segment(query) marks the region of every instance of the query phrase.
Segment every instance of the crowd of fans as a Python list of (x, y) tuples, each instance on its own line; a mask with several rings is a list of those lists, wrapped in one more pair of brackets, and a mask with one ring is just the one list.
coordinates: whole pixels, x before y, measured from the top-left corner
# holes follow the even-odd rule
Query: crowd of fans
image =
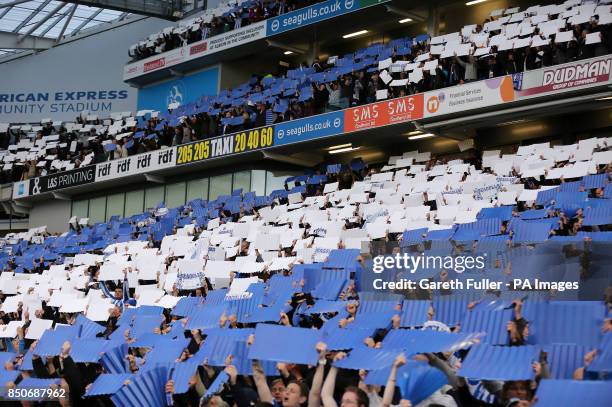
[(177, 27), (171, 27), (161, 32), (152, 35), (146, 40), (140, 42), (130, 47), (128, 54), (135, 61), (159, 54), (236, 29), (273, 17), (294, 11), (322, 1), (323, 0), (250, 0), (239, 2), (235, 0), (231, 0), (213, 10), (208, 10), (205, 15), (185, 22)]
[[(594, 381), (609, 365), (612, 299), (596, 242), (608, 241), (612, 225), (612, 209), (593, 221), (592, 208), (612, 208), (612, 160), (601, 164), (599, 157), (612, 151), (610, 138), (582, 140), (571, 146), (523, 145), (513, 154), (469, 151), (459, 160), (413, 152), (394, 157), (381, 169), (370, 168), (358, 159), (348, 166), (331, 164), (303, 176), (286, 179), (285, 188), (263, 198), (241, 191), (209, 201), (196, 200), (171, 210), (161, 205), (142, 214), (89, 226), (72, 219), (69, 233), (51, 237), (42, 229), (2, 238), (2, 302), (3, 368), (0, 372), (7, 390), (49, 388), (66, 391), (61, 405), (100, 405), (136, 405), (145, 396), (148, 405), (328, 407), (343, 406), (531, 406), (540, 383), (550, 378)], [(397, 290), (375, 300), (367, 291), (362, 275), (371, 267), (372, 255), (361, 249), (363, 241), (388, 247), (393, 241), (413, 255), (437, 250), (450, 256), (476, 252), (498, 240), (484, 275), (511, 278), (526, 273), (511, 262), (537, 263), (539, 245), (559, 236), (565, 244), (543, 249), (566, 262), (579, 257), (580, 282), (596, 281), (600, 303), (539, 304), (540, 300), (558, 299), (563, 293), (552, 290), (520, 292), (504, 290), (476, 293), (467, 300), (452, 290)], [(268, 343), (261, 325), (312, 328), (295, 332), (295, 340), (316, 328), (322, 335), (318, 343), (297, 344), (288, 360), (246, 358), (245, 353)], [(572, 350), (553, 357), (551, 347), (530, 358), (479, 360), (476, 365), (495, 369), (497, 376), (515, 376), (515, 363), (523, 364), (521, 380), (488, 380), (483, 376), (461, 375), (480, 349), (530, 352), (530, 345), (548, 345), (548, 334)], [(480, 222), (485, 209), (494, 211), (495, 229), (464, 241), (459, 236), (463, 222), (457, 213), (447, 224), (442, 208), (456, 205), (473, 215), (467, 226)], [(405, 328), (433, 328), (430, 338), (453, 338), (453, 346), (417, 342), (394, 344), (392, 337), (409, 333)], [(497, 177), (516, 178), (488, 197), (466, 191), (469, 184)], [(551, 176), (577, 165), (576, 156), (591, 155), (595, 161), (586, 173), (567, 178)], [(549, 230), (544, 237), (525, 245), (518, 230), (525, 224)], [(196, 287), (181, 287), (179, 272), (198, 272), (198, 263), (204, 272)], [(444, 316), (444, 303), (436, 302), (441, 296), (456, 301), (460, 316)], [(543, 323), (543, 319), (571, 325), (576, 312), (582, 324), (565, 331)], [(561, 155), (538, 176), (528, 172), (552, 154)], [(452, 270), (435, 270), (430, 281), (445, 281), (460, 276)], [(525, 198), (515, 195), (513, 204), (504, 203), (503, 194), (523, 189), (537, 193)], [(562, 307), (561, 317), (533, 312), (538, 307)], [(211, 266), (219, 262), (235, 264), (223, 278)], [(290, 233), (275, 249), (265, 242), (274, 241), (275, 233)], [(425, 377), (416, 388), (409, 386), (406, 375)], [(41, 332), (33, 327), (43, 319), (56, 326)], [(498, 169), (504, 159), (516, 163), (505, 172)], [(457, 201), (450, 192), (458, 187), (467, 188)], [(329, 220), (341, 222), (340, 234), (334, 233)], [(577, 363), (567, 355), (585, 348)], [(489, 312), (488, 324), (471, 318)], [(546, 272), (533, 266), (527, 272), (540, 277)], [(409, 233), (416, 228), (422, 239), (413, 241)], [(313, 363), (298, 363), (314, 352)], [(253, 228), (247, 233), (237, 231), (241, 224)], [(86, 300), (76, 312), (71, 303)], [(605, 396), (607, 381), (596, 390)], [(121, 271), (109, 275), (112, 263)], [(313, 275), (305, 269), (320, 264)], [(17, 284), (6, 283), (14, 272)], [(417, 306), (422, 300), (429, 304), (420, 311)], [(317, 278), (322, 274), (337, 276), (333, 279)], [(389, 210), (401, 208), (401, 218)], [(564, 335), (581, 340), (575, 344)], [(14, 334), (5, 332), (17, 324)], [(445, 232), (446, 238), (431, 234)]]
[[(594, 15), (585, 23), (573, 24), (570, 17), (565, 17), (563, 29), (573, 34), (571, 40), (557, 43), (552, 35), (550, 44), (500, 50), (495, 46), (488, 47), (487, 54), (477, 57), (474, 52), (466, 56), (453, 55), (443, 58), (430, 52), (446, 40), (432, 39), (427, 36), (414, 39), (398, 39), (385, 44), (376, 44), (346, 56), (325, 61), (315, 59), (311, 65), (304, 64), (282, 76), (255, 76), (248, 82), (233, 90), (225, 90), (215, 97), (205, 97), (154, 116), (149, 114), (135, 118), (122, 116), (114, 120), (89, 119), (86, 114), (80, 115), (75, 123), (45, 123), (41, 126), (11, 126), (4, 132), (0, 128), (0, 147), (6, 149), (0, 174), (0, 182), (13, 182), (113, 159), (262, 126), (306, 117), (325, 112), (470, 82), (608, 54), (612, 51), (612, 24), (599, 25), (599, 15)], [(481, 26), (468, 27), (471, 34), (462, 36), (464, 41), (475, 41), (489, 24), (503, 17), (492, 17)], [(547, 37), (535, 26), (523, 38)], [(505, 30), (498, 28), (486, 34), (492, 38)], [(599, 41), (586, 41), (589, 34), (598, 34)], [(597, 10), (610, 12), (611, 5), (600, 5)], [(435, 68), (425, 69), (426, 64), (434, 62)], [(561, 10), (558, 15), (547, 15), (551, 21), (560, 16)], [(52, 143), (45, 138), (56, 135)], [(584, 12), (590, 16), (595, 9)]]

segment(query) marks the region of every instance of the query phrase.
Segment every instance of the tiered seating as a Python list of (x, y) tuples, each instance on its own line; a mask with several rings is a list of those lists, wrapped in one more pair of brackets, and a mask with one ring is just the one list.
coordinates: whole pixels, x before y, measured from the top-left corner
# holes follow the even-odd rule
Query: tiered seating
[[(84, 383), (66, 375), (71, 396), (108, 397), (117, 405), (135, 405), (135, 393), (147, 398), (148, 405), (166, 405), (168, 390), (178, 400), (189, 395), (217, 395), (234, 376), (256, 374), (251, 360), (259, 360), (266, 376), (278, 375), (275, 362), (317, 365), (316, 343), (323, 340), (330, 351), (348, 351), (348, 357), (333, 362), (337, 368), (369, 371), (364, 383), (383, 385), (398, 354), (423, 354), (436, 369), (421, 361), (411, 360), (398, 371), (400, 396), (417, 403), (430, 397), (446, 383), (445, 375), (475, 380), (520, 381), (543, 377), (532, 369), (534, 360), (546, 365), (551, 377), (578, 391), (587, 385), (596, 401), (608, 399), (609, 384), (593, 380), (609, 372), (612, 328), (605, 304), (597, 300), (610, 283), (609, 269), (612, 214), (610, 161), (611, 139), (587, 139), (570, 146), (533, 145), (519, 148), (516, 154), (486, 153), (481, 164), (433, 161), (427, 153), (409, 152), (391, 159), (380, 173), (356, 161), (350, 166), (325, 166), (325, 177), (312, 174), (288, 179), (286, 188), (263, 197), (241, 191), (209, 201), (195, 200), (180, 208), (157, 207), (143, 214), (89, 226), (72, 223), (71, 231), (59, 236), (46, 236), (45, 227), (2, 239), (0, 286), (5, 323), (0, 331), (5, 339), (24, 338), (25, 347), (8, 348), (2, 375), (19, 389), (49, 388), (60, 383), (39, 359), (61, 357), (63, 365), (89, 372)], [(548, 283), (580, 283), (580, 290), (507, 288), (490, 290), (416, 289), (382, 294), (371, 289), (372, 279), (384, 275), (390, 282), (405, 276), (405, 271), (391, 269), (380, 275), (370, 272), (379, 244), (401, 243), (402, 251), (413, 256), (482, 257), (484, 266), (477, 270), (445, 266), (419, 267), (410, 277), (434, 282), (497, 279), (510, 284), (516, 279), (536, 279)], [(447, 351), (463, 363), (458, 371), (432, 354)], [(542, 398), (549, 400), (555, 381), (542, 380)], [(342, 175), (352, 171), (359, 181), (341, 188)], [(124, 290), (110, 299), (102, 288)], [(190, 382), (192, 375), (208, 383), (201, 388)], [(584, 166), (573, 158), (591, 156)], [(213, 370), (197, 370), (202, 363)], [(571, 378), (590, 379), (576, 384)], [(594, 301), (561, 301), (590, 298)]]
[(207, 9), (197, 17), (181, 21), (177, 27), (168, 27), (160, 32), (152, 34), (145, 40), (131, 46), (128, 53), (134, 60), (142, 59), (211, 37), (260, 21), (295, 10), (298, 4), (304, 7), (322, 1), (320, 0), (299, 1), (291, 0), (282, 2), (271, 0), (260, 1), (250, 0), (245, 1), (231, 0), (222, 0), (215, 8)]
[[(286, 77), (254, 77), (248, 82), (232, 90), (225, 90), (215, 96), (204, 96), (195, 102), (177, 106), (166, 112), (141, 111), (134, 116), (128, 112), (112, 114), (110, 119), (101, 120), (97, 115), (82, 114), (75, 123), (63, 123), (46, 119), (35, 125), (0, 125), (1, 145), (8, 148), (2, 157), (3, 163), (0, 181), (10, 182), (70, 169), (80, 166), (195, 140), (308, 116), (326, 111), (454, 85), (466, 80), (482, 79), (609, 53), (612, 6), (603, 1), (598, 5), (571, 1), (559, 6), (532, 7), (524, 11), (513, 9), (497, 11), (493, 19), (482, 26), (467, 26), (460, 32), (430, 39), (426, 34), (412, 39), (405, 38), (371, 46), (340, 58), (331, 58), (328, 64), (317, 64), (288, 71)], [(585, 34), (585, 38), (574, 37), (561, 41), (562, 29), (572, 35)], [(467, 60), (457, 59), (454, 55), (462, 56), (467, 49), (470, 55)], [(594, 15), (600, 16), (597, 24), (589, 20)]]

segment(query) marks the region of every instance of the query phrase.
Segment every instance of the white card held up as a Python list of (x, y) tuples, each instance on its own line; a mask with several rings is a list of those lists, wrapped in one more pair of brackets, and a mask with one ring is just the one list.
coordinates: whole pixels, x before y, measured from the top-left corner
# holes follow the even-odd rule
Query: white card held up
[(585, 43), (591, 45), (589, 44), (594, 44), (601, 43), (602, 41), (601, 33), (599, 32), (595, 32), (591, 33), (586, 34), (586, 38)]
[[(137, 294), (139, 294), (138, 303), (139, 306), (143, 305), (147, 305), (152, 306), (159, 305), (158, 302), (164, 295), (164, 293), (161, 289), (153, 288), (151, 289), (147, 289), (142, 291)], [(151, 286), (141, 286), (137, 288), (146, 287), (153, 287)]]
[(101, 281), (114, 280), (123, 280), (124, 278), (123, 266), (114, 263), (108, 262), (103, 264), (100, 268), (98, 279)]
[(257, 238), (255, 242), (255, 248), (259, 250), (279, 250), (280, 246), (280, 234), (258, 234)]
[(51, 328), (53, 324), (52, 320), (34, 318), (31, 320), (31, 324), (28, 328), (25, 338), (28, 339), (38, 340), (43, 335), (44, 331)]
[(162, 298), (157, 301), (155, 305), (157, 305), (167, 309), (170, 309), (174, 307), (182, 297), (177, 297), (170, 295), (164, 295)]
[(15, 338), (17, 335), (18, 328), (20, 328), (24, 325), (25, 321), (9, 321), (9, 323), (5, 325), (0, 325), (0, 338)]
[(547, 38), (542, 38), (541, 36), (537, 35), (535, 36), (533, 36), (532, 39), (531, 47), (537, 47), (546, 46), (550, 44), (551, 40)]
[(417, 68), (413, 70), (415, 71), (410, 72), (409, 75), (409, 81), (412, 83), (416, 83), (420, 82), (423, 78), (423, 71), (421, 68)]
[(19, 302), (23, 302), (23, 295), (16, 295), (14, 296), (10, 296), (6, 297), (3, 303), (1, 304), (1, 308), (2, 312), (7, 313), (17, 312), (19, 306)]
[(612, 162), (612, 151), (603, 151), (601, 152), (594, 152), (592, 160), (595, 164), (599, 165), (603, 165)]
[(88, 298), (70, 298), (69, 300), (64, 302), (61, 306), (59, 310), (60, 312), (71, 313), (76, 313), (85, 311), (88, 304)]
[(514, 205), (516, 202), (517, 195), (517, 191), (503, 191), (498, 193), (498, 202), (502, 205)]
[(486, 55), (488, 55), (490, 52), (491, 47), (484, 47), (480, 48), (477, 48), (474, 53), (475, 58), (476, 57), (480, 57)]
[(340, 183), (336, 182), (334, 183), (330, 183), (326, 184), (324, 188), (323, 193), (329, 193), (334, 192), (338, 190), (339, 184)]
[(528, 202), (535, 201), (540, 190), (526, 189), (519, 194), (518, 201), (523, 202)]
[(229, 278), (231, 272), (237, 270), (234, 261), (207, 261), (204, 271), (205, 272), (205, 276), (213, 280), (217, 278)]
[(247, 290), (250, 285), (258, 282), (259, 281), (257, 277), (251, 277), (247, 278), (237, 278), (233, 280), (229, 290), (227, 294), (226, 293), (226, 298), (240, 298), (248, 296)]
[(97, 302), (90, 304), (86, 312), (86, 316), (91, 320), (97, 322), (103, 322), (107, 321), (110, 316), (110, 312), (115, 306), (110, 301), (103, 301)]
[(239, 271), (240, 273), (249, 274), (262, 273), (266, 265), (266, 263), (265, 262), (261, 262), (247, 261), (249, 262), (245, 262), (240, 266)]
[(379, 100), (383, 100), (388, 98), (388, 90), (386, 89), (381, 89), (383, 90), (378, 90), (376, 93), (376, 99)]
[(379, 61), (378, 68), (380, 70), (386, 69), (390, 67), (393, 62), (391, 57), (381, 61)]
[(300, 192), (296, 192), (288, 195), (288, 200), (290, 204), (294, 204), (303, 202), (303, 197), (301, 193)]
[(433, 60), (425, 62), (424, 67), (425, 70), (434, 70), (438, 67), (439, 63), (437, 59), (435, 60)]
[(393, 79), (391, 75), (389, 74), (387, 70), (383, 70), (380, 74), (380, 78), (382, 79), (385, 84), (389, 84)]
[(366, 228), (371, 239), (380, 239), (385, 237), (387, 233), (389, 226), (387, 223), (377, 222), (375, 223), (368, 224), (367, 223)]
[(398, 87), (405, 86), (408, 84), (408, 79), (400, 79), (398, 80), (393, 80), (390, 84), (390, 86), (394, 87)]
[(15, 280), (8, 280), (2, 279), (4, 280), (0, 280), (0, 291), (2, 291), (2, 293), (6, 295), (17, 294), (18, 292), (19, 281)]

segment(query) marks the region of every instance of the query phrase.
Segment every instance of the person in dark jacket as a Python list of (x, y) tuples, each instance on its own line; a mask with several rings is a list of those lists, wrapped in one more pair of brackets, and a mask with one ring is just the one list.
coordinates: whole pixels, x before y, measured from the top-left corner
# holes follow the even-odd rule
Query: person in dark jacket
[(316, 113), (322, 113), (327, 105), (329, 100), (329, 92), (325, 84), (322, 83), (317, 85), (313, 85), (314, 101), (314, 105)]

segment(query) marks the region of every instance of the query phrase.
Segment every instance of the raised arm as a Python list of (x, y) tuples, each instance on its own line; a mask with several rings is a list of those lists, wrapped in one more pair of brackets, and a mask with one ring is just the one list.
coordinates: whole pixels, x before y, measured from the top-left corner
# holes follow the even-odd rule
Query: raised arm
[(397, 372), (398, 368), (406, 363), (406, 359), (403, 353), (396, 357), (391, 369), (385, 388), (382, 401), (382, 407), (387, 407), (391, 406), (394, 395), (396, 384), (396, 380)]
[(273, 404), (274, 400), (262, 368), (260, 362), (256, 360), (253, 360), (252, 365), (254, 382), (256, 386), (260, 401), (266, 403)]
[(123, 299), (124, 303), (128, 303), (126, 302), (130, 299), (129, 288), (129, 284), (127, 276), (127, 272), (126, 270), (126, 275), (123, 282)]
[(521, 299), (517, 299), (513, 301), (514, 307), (515, 320), (519, 320), (522, 319), (522, 306), (523, 304)]
[(318, 364), (314, 375), (311, 388), (309, 393), (308, 402), (308, 407), (320, 407), (321, 403), (321, 390), (323, 382), (325, 366), (327, 362), (326, 357), (326, 344), (322, 342), (318, 342), (316, 346), (319, 356)]
[[(324, 382), (321, 394), (322, 402), (324, 407), (338, 407), (333, 395), (334, 395), (334, 392), (338, 368), (333, 365), (330, 369)], [(334, 357), (334, 361), (340, 360), (346, 357), (346, 353), (342, 352), (338, 352)]]
[(99, 281), (99, 285), (104, 296), (111, 299), (116, 299), (112, 293), (110, 291), (106, 285), (104, 281)]
[(456, 373), (447, 362), (444, 361), (434, 354), (432, 353), (425, 353), (426, 358), (427, 358), (430, 365), (440, 370), (447, 376), (449, 385), (451, 385), (454, 389), (465, 385), (465, 381), (460, 377)]
[[(258, 360), (253, 359), (252, 364), (253, 376), (253, 380), (257, 389), (258, 394), (260, 401), (272, 404), (274, 403), (274, 399), (271, 392), (264, 373), (262, 366)], [(255, 335), (251, 333), (247, 340), (247, 345), (250, 346), (254, 343)]]

